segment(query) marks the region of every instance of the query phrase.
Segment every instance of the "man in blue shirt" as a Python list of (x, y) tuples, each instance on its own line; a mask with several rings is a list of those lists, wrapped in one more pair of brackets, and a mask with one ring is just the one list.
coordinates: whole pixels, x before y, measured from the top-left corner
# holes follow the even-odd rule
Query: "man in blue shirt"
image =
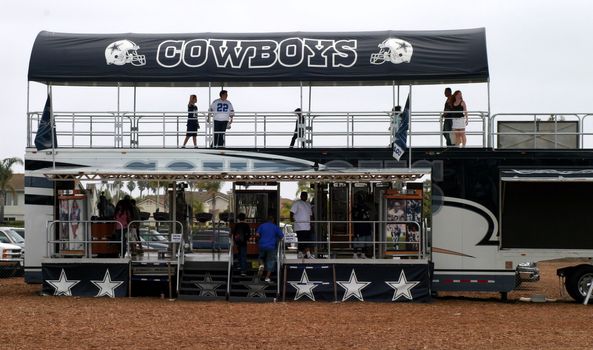
[(266, 275), (265, 282), (269, 282), (271, 281), (270, 277), (275, 268), (277, 251), (277, 244), (284, 236), (281, 230), (274, 222), (274, 216), (268, 216), (267, 221), (259, 226), (256, 231), (256, 237), (258, 240), (260, 265), (258, 273), (261, 275), (265, 267)]

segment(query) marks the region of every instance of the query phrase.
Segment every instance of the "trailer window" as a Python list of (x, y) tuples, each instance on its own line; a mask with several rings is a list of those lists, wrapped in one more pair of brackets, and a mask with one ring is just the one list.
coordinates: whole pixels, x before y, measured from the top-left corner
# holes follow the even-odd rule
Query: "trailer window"
[(593, 205), (593, 182), (580, 182), (540, 181), (534, 182), (526, 181), (510, 182), (502, 181), (501, 186), (501, 248), (530, 248), (553, 249), (593, 249)]

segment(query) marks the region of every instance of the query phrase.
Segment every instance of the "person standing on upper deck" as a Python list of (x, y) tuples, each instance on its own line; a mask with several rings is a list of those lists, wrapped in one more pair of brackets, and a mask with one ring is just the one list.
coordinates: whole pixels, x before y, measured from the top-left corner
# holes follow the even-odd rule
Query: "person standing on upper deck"
[(198, 148), (196, 141), (197, 131), (200, 127), (197, 117), (197, 107), (196, 105), (197, 101), (197, 97), (195, 94), (191, 94), (189, 99), (188, 108), (187, 127), (186, 136), (182, 146), (184, 149), (186, 145), (191, 136), (194, 146), (194, 148)]
[(293, 202), (290, 212), (290, 219), (294, 224), (294, 229), (297, 235), (299, 250), (299, 258), (305, 257), (306, 258), (313, 258), (311, 251), (312, 244), (311, 226), (310, 222), (312, 217), (312, 206), (308, 201), (307, 203), (308, 195), (307, 191), (300, 194), (300, 199)]
[(453, 128), (455, 134), (456, 144), (460, 147), (464, 147), (466, 144), (466, 138), (465, 129), (468, 123), (468, 115), (466, 105), (463, 99), (461, 91), (457, 90), (452, 96), (451, 103), (451, 108), (453, 120), (452, 128)]
[(455, 144), (454, 140), (454, 136), (452, 130), (452, 120), (451, 115), (447, 112), (451, 110), (451, 99), (452, 91), (450, 87), (448, 87), (444, 90), (444, 94), (446, 98), (444, 108), (444, 112), (442, 118), (444, 119), (443, 124), (443, 135), (446, 141), (446, 146), (452, 146)]
[(225, 147), (225, 131), (230, 128), (234, 115), (234, 110), (231, 102), (227, 100), (228, 94), (227, 90), (221, 90), (219, 94), (220, 98), (213, 101), (209, 109), (208, 120), (209, 123), (211, 115), (213, 115), (214, 125), (214, 135), (212, 147)]
[(297, 108), (293, 111), (296, 113), (297, 117), (295, 128), (291, 141), (290, 146), (290, 148), (293, 148), (296, 140), (300, 138), (301, 148), (305, 148), (304, 134), (305, 122), (304, 116), (302, 115), (301, 108)]

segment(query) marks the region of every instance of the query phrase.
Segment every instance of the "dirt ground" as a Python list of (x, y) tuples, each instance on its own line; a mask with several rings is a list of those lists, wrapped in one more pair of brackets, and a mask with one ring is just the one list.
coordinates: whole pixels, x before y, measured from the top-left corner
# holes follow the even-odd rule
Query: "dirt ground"
[[(21, 278), (0, 279), (1, 320), (0, 349), (273, 349), (557, 349), (593, 349), (591, 326), (593, 322), (593, 307), (574, 303), (567, 295), (561, 294), (555, 269), (570, 263), (556, 261), (539, 264), (543, 279), (536, 283), (526, 283), (520, 289), (509, 294), (509, 302), (501, 302), (498, 294), (464, 293), (443, 295), (427, 303), (363, 303), (356, 301), (343, 303), (307, 302), (263, 303), (244, 303), (180, 301), (145, 297), (116, 299), (39, 296), (40, 285), (26, 285)], [(519, 302), (519, 297), (529, 297), (534, 294), (542, 294), (557, 301), (542, 303)]]

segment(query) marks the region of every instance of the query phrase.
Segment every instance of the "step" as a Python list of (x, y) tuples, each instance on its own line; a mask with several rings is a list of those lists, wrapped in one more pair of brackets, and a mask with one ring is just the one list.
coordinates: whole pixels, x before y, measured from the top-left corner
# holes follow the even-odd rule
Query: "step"
[(183, 265), (183, 270), (209, 270), (224, 271), (228, 271), (228, 261), (185, 261)]

